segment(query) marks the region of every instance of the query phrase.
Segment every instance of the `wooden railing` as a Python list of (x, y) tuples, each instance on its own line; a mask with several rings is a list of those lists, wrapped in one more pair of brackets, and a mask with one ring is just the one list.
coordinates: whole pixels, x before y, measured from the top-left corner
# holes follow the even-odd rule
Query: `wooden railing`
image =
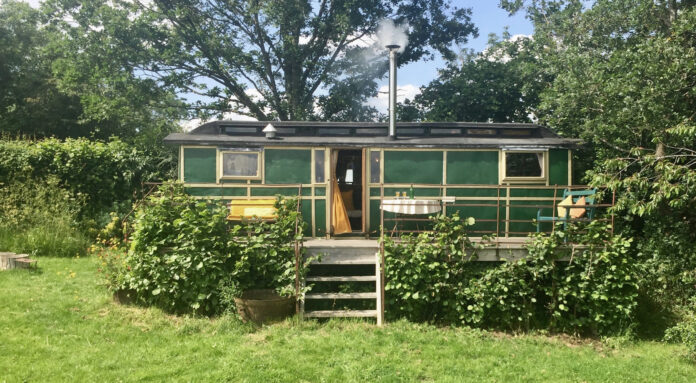
[[(415, 199), (424, 199), (433, 202), (424, 204), (420, 206), (438, 206), (442, 212), (465, 210), (462, 217), (473, 217), (477, 224), (488, 224), (495, 223), (495, 229), (475, 229), (470, 233), (481, 235), (490, 235), (498, 237), (525, 236), (537, 230), (534, 226), (538, 209), (550, 209), (552, 217), (556, 218), (557, 204), (563, 200), (562, 193), (564, 189), (577, 190), (592, 189), (585, 185), (447, 185), (417, 185), (417, 189), (430, 188), (440, 188), (440, 196), (424, 197), (415, 196)], [(380, 217), (381, 237), (387, 232), (392, 236), (399, 236), (406, 233), (415, 233), (431, 231), (428, 227), (430, 219), (421, 215), (416, 216), (394, 213), (389, 217), (385, 217), (385, 211), (381, 208), (390, 204), (386, 199), (396, 199), (393, 197), (384, 195), (384, 187), (383, 183), (380, 187)], [(607, 194), (605, 188), (598, 188), (595, 203), (586, 206), (595, 210), (593, 221), (604, 221), (609, 222), (613, 234), (614, 218), (613, 213), (605, 214), (598, 214), (615, 205), (615, 193)], [(446, 196), (447, 190), (467, 189), (494, 190), (493, 197), (478, 197), (472, 196), (466, 197)], [(553, 197), (534, 196), (518, 197), (511, 197), (511, 192), (515, 190), (553, 190)], [(491, 210), (495, 209), (495, 218), (490, 218), (491, 213), (483, 216), (475, 214), (474, 208), (487, 208)], [(511, 230), (510, 225), (518, 226), (525, 223), (529, 223), (529, 230)], [(589, 218), (567, 218), (564, 222), (574, 222), (589, 221)], [(554, 231), (556, 225), (551, 222), (544, 222), (544, 226), (551, 228), (545, 232)], [(601, 199), (612, 201), (601, 204)], [(520, 210), (527, 210), (527, 213), (519, 214)], [(528, 214), (529, 218), (520, 217)], [(391, 184), (388, 188), (395, 188)], [(466, 213), (467, 207), (471, 209)]]

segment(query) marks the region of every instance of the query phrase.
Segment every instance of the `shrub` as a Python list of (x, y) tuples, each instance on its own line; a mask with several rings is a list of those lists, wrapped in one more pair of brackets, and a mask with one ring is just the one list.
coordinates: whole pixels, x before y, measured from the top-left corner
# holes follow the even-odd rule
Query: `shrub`
[[(186, 194), (182, 185), (177, 183), (167, 183), (147, 199), (137, 210), (133, 225), (132, 241), (125, 261), (121, 262), (118, 257), (105, 254), (104, 265), (107, 281), (113, 288), (133, 291), (141, 302), (159, 306), (171, 312), (193, 312), (213, 314), (229, 308), (233, 297), (250, 288), (273, 288), (286, 295), (294, 293), (295, 267), (293, 241), (295, 237), (295, 220), (304, 225), (296, 209), (296, 201), (279, 199), (276, 203), (278, 213), (275, 222), (251, 221), (228, 228), (226, 207), (218, 202), (197, 200)], [(306, 263), (300, 271), (306, 271)]]
[(96, 225), (103, 226), (108, 219), (106, 212), (130, 206), (130, 202), (142, 187), (143, 182), (172, 177), (175, 162), (171, 153), (161, 151), (141, 149), (116, 139), (105, 142), (82, 139), (47, 139), (34, 141), (24, 140), (10, 140), (2, 139), (0, 143), (0, 183), (7, 183), (19, 181), (38, 182), (51, 176), (58, 180), (58, 185), (83, 201), (80, 211), (81, 218), (97, 220)]
[[(498, 268), (489, 271), (480, 278), (473, 281), (464, 294), (469, 300), (469, 314), (465, 321), (471, 324), (489, 327), (512, 329), (546, 328), (555, 331), (600, 335), (616, 334), (629, 328), (632, 322), (638, 296), (637, 273), (634, 260), (629, 256), (631, 240), (618, 236), (610, 236), (608, 228), (596, 220), (582, 229), (574, 225), (567, 231), (556, 231), (549, 235), (537, 234), (529, 245), (527, 258), (503, 264)], [(577, 247), (567, 242), (581, 244)]]
[(680, 342), (684, 343), (687, 349), (687, 357), (696, 362), (696, 297), (692, 297), (689, 304), (684, 309), (682, 315), (682, 320), (676, 325), (668, 329), (665, 334), (665, 340), (675, 342)]
[(83, 200), (75, 196), (67, 190), (59, 186), (59, 182), (54, 176), (44, 180), (21, 180), (5, 184), (0, 184), (0, 250), (4, 250), (43, 256), (70, 256), (81, 255), (85, 253), (90, 241), (83, 231), (78, 218), (79, 211), (83, 205)]
[[(255, 221), (249, 221), (239, 225), (235, 225), (229, 233), (238, 245), (238, 252), (235, 256), (233, 272), (227, 282), (229, 291), (235, 295), (240, 295), (242, 291), (250, 289), (275, 289), (282, 295), (289, 296), (295, 294), (295, 257), (294, 244), (296, 229), (296, 218), (300, 226), (299, 231), (300, 241), (302, 235), (304, 223), (297, 209), (297, 200), (293, 199), (286, 200), (281, 197), (276, 201), (275, 206), (277, 213), (277, 218), (273, 222)], [(307, 269), (309, 260), (305, 260), (305, 264), (301, 269), (302, 273)]]
[(401, 317), (417, 321), (437, 321), (458, 322), (466, 310), (461, 307), (461, 294), (476, 270), (471, 261), (476, 259), (475, 248), (468, 238), (468, 228), (475, 223), (473, 218), (462, 219), (457, 213), (450, 217), (442, 215), (433, 217), (434, 231), (403, 236), (400, 242), (396, 242), (389, 238), (385, 238), (385, 297), (388, 316), (392, 318)]
[(126, 270), (122, 288), (135, 291), (140, 300), (175, 312), (198, 311), (209, 313), (216, 311), (218, 300), (217, 289), (220, 281), (232, 271), (230, 259), (237, 246), (235, 242), (227, 240), (226, 211), (222, 205), (198, 201), (185, 193), (181, 184), (170, 183), (162, 186), (158, 192), (148, 198), (136, 214), (131, 244), (125, 264)]

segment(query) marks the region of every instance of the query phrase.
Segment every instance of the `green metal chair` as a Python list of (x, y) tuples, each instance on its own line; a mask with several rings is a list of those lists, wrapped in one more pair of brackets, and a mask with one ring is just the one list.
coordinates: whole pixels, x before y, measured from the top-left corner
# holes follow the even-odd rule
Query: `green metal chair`
[(541, 232), (541, 224), (544, 222), (562, 222), (564, 231), (566, 229), (568, 222), (572, 220), (570, 217), (570, 209), (576, 209), (583, 208), (586, 210), (585, 214), (588, 220), (592, 220), (594, 218), (595, 208), (595, 202), (597, 189), (595, 188), (588, 190), (582, 190), (572, 191), (568, 189), (564, 189), (563, 196), (563, 200), (569, 196), (572, 196), (572, 200), (574, 204), (582, 197), (585, 197), (586, 204), (584, 207), (572, 206), (560, 206), (566, 209), (566, 213), (564, 217), (552, 216), (542, 216), (542, 209), (539, 209), (537, 213), (537, 232)]

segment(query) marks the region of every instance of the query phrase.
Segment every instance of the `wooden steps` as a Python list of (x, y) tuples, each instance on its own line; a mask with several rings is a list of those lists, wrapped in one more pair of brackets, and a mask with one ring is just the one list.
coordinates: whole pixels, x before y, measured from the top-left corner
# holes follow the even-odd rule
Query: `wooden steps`
[(377, 317), (377, 310), (318, 310), (316, 311), (306, 312), (304, 317), (317, 318), (323, 318), (346, 317)]
[(377, 292), (364, 292), (362, 293), (310, 293), (305, 295), (305, 299), (377, 299)]
[[(311, 263), (309, 275), (305, 278), (305, 282), (312, 282), (317, 290), (322, 292), (308, 292), (301, 301), (302, 315), (309, 318), (361, 317), (366, 318), (376, 318), (378, 326), (382, 324), (380, 277), (379, 244), (376, 240), (350, 239), (348, 240), (308, 240), (304, 244), (308, 256), (317, 258)], [(357, 303), (358, 307), (372, 306), (372, 304), (359, 303), (361, 299), (374, 302), (375, 309), (344, 309), (347, 304), (350, 308), (350, 303), (337, 304), (335, 300), (349, 300)], [(314, 302), (317, 310), (304, 311), (304, 300)], [(318, 268), (324, 271), (320, 274), (326, 274), (328, 270), (331, 275), (311, 275)], [(341, 306), (333, 310), (325, 310), (326, 306)], [(336, 291), (336, 283), (341, 283), (342, 291)], [(365, 291), (367, 287), (365, 283), (372, 284), (371, 291)], [(369, 270), (373, 270), (367, 275), (353, 275), (364, 274)], [(358, 289), (358, 291), (344, 291), (347, 289)], [(345, 283), (356, 283), (347, 285)]]
[(325, 276), (307, 277), (306, 280), (308, 282), (363, 282), (376, 281), (376, 276), (372, 275), (366, 276)]

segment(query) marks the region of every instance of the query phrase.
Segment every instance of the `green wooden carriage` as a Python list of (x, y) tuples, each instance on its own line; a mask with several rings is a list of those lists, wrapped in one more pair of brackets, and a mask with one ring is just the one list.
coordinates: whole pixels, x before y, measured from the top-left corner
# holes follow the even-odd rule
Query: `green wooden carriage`
[(379, 235), (381, 199), (411, 192), (411, 187), (417, 199), (456, 200), (456, 206), (443, 205), (447, 214), (459, 209), (463, 215), (476, 217), (475, 231), (506, 237), (521, 236), (537, 230), (533, 223), (540, 206), (552, 206), (562, 190), (572, 184), (572, 150), (579, 145), (579, 140), (560, 137), (545, 127), (532, 124), (500, 123), (397, 123), (397, 139), (388, 138), (386, 123), (272, 122), (276, 137), (270, 139), (263, 131), (269, 122), (231, 121), (215, 121), (203, 125), (187, 133), (172, 133), (164, 141), (179, 147), (179, 178), (191, 194), (201, 198), (231, 200), (261, 199), (278, 194), (296, 196), (301, 187), (303, 216), (308, 223), (307, 237), (326, 237), (335, 235), (334, 197), (339, 196), (347, 210), (352, 235), (375, 236)]

